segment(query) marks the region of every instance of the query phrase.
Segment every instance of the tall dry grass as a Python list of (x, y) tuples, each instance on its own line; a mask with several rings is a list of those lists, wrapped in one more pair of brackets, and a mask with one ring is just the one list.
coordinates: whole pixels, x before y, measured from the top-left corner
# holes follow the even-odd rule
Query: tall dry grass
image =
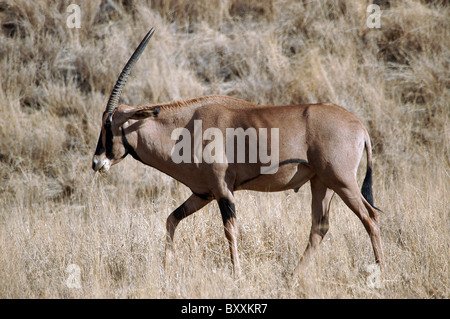
[[(368, 2), (356, 0), (298, 1), (215, 0), (211, 1), (72, 1), (81, 7), (81, 29), (69, 29), (66, 24), (68, 1), (48, 1), (0, 0), (0, 297), (5, 298), (123, 298), (249, 298), (449, 298), (449, 109), (450, 93), (449, 8), (444, 1), (381, 1), (381, 29), (369, 29), (366, 24)], [(267, 193), (241, 192), (236, 193), (240, 230), (239, 247), (244, 276), (237, 282), (232, 279), (228, 250), (217, 205), (213, 203), (182, 222), (175, 235), (176, 261), (167, 272), (162, 268), (166, 216), (190, 195), (188, 189), (170, 178), (129, 158), (113, 168), (107, 177), (95, 177), (89, 166), (100, 128), (100, 117), (117, 75), (137, 43), (152, 25), (158, 30), (129, 79), (121, 100), (130, 105), (148, 104), (209, 94), (224, 94), (263, 104), (331, 102), (344, 106), (359, 116), (369, 129), (375, 151), (374, 186), (376, 204), (382, 209), (381, 224), (387, 267), (381, 286), (372, 289), (368, 283), (373, 258), (369, 239), (360, 222), (336, 196), (332, 203), (331, 228), (307, 273), (292, 280), (289, 274), (307, 243), (310, 225), (310, 191), (307, 185), (298, 192)], [(67, 281), (72, 274), (65, 272), (72, 263), (79, 267), (81, 288), (69, 288)]]

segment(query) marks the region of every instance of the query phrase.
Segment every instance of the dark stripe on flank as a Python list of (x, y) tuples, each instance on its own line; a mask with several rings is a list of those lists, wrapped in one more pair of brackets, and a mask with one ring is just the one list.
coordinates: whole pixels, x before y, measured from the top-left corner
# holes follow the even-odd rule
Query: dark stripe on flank
[[(278, 164), (278, 167), (280, 167), (287, 164), (296, 164), (294, 163), (301, 164), (307, 164), (309, 163), (305, 160), (299, 159), (293, 158), (295, 159), (290, 159), (283, 161)], [(267, 174), (259, 174), (255, 176), (242, 182), (239, 186), (241, 186), (252, 181), (261, 176)]]
[(205, 193), (201, 194), (193, 192), (193, 194), (199, 197), (204, 200), (210, 200), (214, 199), (214, 195), (209, 193)]
[(307, 164), (309, 163), (305, 160), (301, 159), (290, 159), (280, 162), (278, 166), (282, 166), (282, 165), (295, 163), (302, 164)]

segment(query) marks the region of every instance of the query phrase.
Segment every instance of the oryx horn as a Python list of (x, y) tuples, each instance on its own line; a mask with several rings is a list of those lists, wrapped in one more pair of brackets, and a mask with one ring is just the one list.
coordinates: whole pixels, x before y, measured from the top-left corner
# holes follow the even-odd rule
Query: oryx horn
[(113, 89), (108, 101), (105, 112), (111, 114), (118, 105), (119, 99), (123, 88), (127, 80), (129, 74), (145, 48), (148, 42), (152, 36), (155, 30), (156, 29), (152, 28), (150, 30), (143, 39), (130, 58), (120, 74)]

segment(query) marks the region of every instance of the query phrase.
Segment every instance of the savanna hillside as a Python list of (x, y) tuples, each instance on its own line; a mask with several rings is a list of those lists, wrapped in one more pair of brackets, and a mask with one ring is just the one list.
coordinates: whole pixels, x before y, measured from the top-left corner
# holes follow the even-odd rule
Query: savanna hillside
[[(198, 1), (56, 1), (0, 0), (0, 298), (146, 297), (153, 298), (321, 298), (449, 298), (449, 111), (450, 91), (449, 8), (446, 1), (379, 1), (382, 12), (380, 29), (366, 26), (368, 1), (354, 0), (300, 1), (219, 0)], [(148, 29), (153, 26), (158, 29), (130, 77), (120, 101), (130, 105), (150, 104), (211, 94), (224, 94), (262, 104), (290, 104), (333, 102), (353, 111), (367, 126), (373, 142), (375, 204), (385, 212), (380, 215), (387, 269), (380, 283), (371, 286), (373, 256), (369, 239), (361, 223), (336, 195), (331, 205), (331, 228), (306, 274), (292, 280), (290, 275), (307, 243), (310, 225), (310, 190), (307, 184), (298, 192), (268, 193), (236, 192), (240, 234), (239, 245), (243, 274), (239, 281), (232, 280), (231, 267), (218, 206), (215, 202), (180, 223), (175, 236), (176, 264), (165, 272), (163, 262), (166, 216), (189, 196), (189, 189), (172, 179), (127, 157), (106, 176), (93, 176), (91, 160), (100, 129), (101, 114), (121, 68)], [(82, 27), (70, 29), (67, 25), (69, 3), (80, 4)]]

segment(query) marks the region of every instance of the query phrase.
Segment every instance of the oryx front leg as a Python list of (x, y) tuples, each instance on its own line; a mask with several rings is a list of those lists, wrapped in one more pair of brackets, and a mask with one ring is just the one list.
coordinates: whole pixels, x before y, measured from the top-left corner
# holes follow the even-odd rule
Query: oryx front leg
[(233, 270), (234, 276), (238, 278), (241, 272), (240, 267), (237, 245), (238, 228), (235, 211), (235, 206), (232, 200), (226, 198), (222, 198), (218, 200), (218, 202), (223, 221), (225, 233), (226, 238), (229, 244), (231, 259), (233, 266)]
[(186, 217), (199, 210), (211, 201), (213, 199), (205, 199), (198, 196), (193, 193), (186, 201), (171, 213), (167, 219), (166, 224), (167, 235), (166, 235), (165, 258), (165, 265), (166, 267), (172, 258), (173, 252), (173, 241), (175, 230), (180, 221)]

